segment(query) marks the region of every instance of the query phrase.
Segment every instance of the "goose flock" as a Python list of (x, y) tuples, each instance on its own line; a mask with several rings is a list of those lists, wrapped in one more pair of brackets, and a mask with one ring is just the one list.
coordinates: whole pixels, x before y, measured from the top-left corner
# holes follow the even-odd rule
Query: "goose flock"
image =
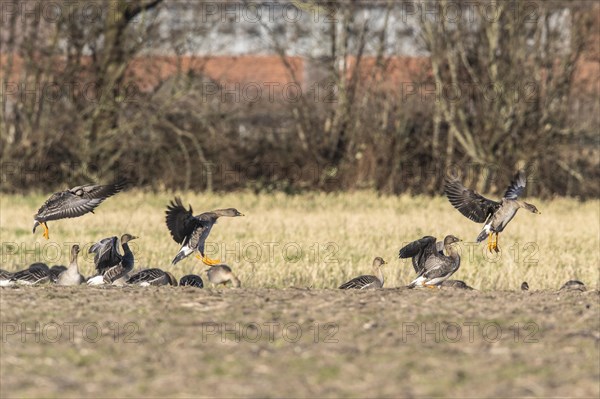
[[(201, 276), (192, 274), (184, 276), (178, 281), (170, 272), (155, 268), (147, 269), (134, 273), (135, 257), (129, 246), (130, 241), (139, 238), (126, 232), (119, 237), (115, 236), (102, 239), (90, 247), (89, 253), (94, 255), (95, 275), (86, 278), (80, 274), (77, 259), (81, 248), (77, 245), (71, 246), (70, 265), (49, 267), (42, 263), (34, 263), (26, 269), (13, 273), (0, 269), (0, 286), (21, 285), (35, 285), (49, 283), (66, 286), (84, 284), (90, 285), (185, 286), (204, 288), (204, 282)], [(241, 282), (229, 266), (205, 255), (205, 243), (213, 227), (220, 217), (239, 217), (244, 215), (235, 208), (217, 209), (194, 216), (191, 205), (186, 209), (180, 198), (176, 197), (166, 207), (166, 225), (172, 239), (181, 246), (172, 261), (172, 266), (194, 253), (209, 268), (204, 271), (208, 281), (216, 286), (230, 284), (233, 288), (241, 287)], [(452, 206), (471, 221), (485, 224), (475, 241), (479, 242), (488, 239), (487, 250), (499, 252), (498, 241), (499, 236), (521, 208), (540, 214), (535, 206), (518, 199), (524, 192), (527, 178), (521, 169), (514, 177), (500, 201), (491, 200), (466, 187), (458, 179), (450, 179), (445, 182), (444, 192)], [(462, 240), (449, 233), (441, 242), (432, 236), (425, 236), (410, 243), (399, 250), (399, 259), (411, 259), (417, 277), (408, 284), (408, 288), (424, 287), (429, 288), (449, 287), (465, 289), (472, 289), (464, 281), (448, 279), (460, 268), (461, 259), (457, 245)], [(83, 185), (53, 194), (40, 208), (34, 217), (33, 234), (40, 225), (44, 228), (43, 237), (49, 239), (48, 222), (81, 216), (91, 212), (106, 199), (122, 191), (127, 186), (123, 180), (109, 185)], [(387, 263), (382, 257), (375, 257), (372, 264), (373, 274), (359, 276), (339, 286), (340, 289), (375, 289), (384, 287), (384, 277), (382, 267)], [(567, 283), (563, 288), (580, 290), (584, 283), (574, 280)], [(528, 290), (528, 284), (524, 282), (521, 289)]]

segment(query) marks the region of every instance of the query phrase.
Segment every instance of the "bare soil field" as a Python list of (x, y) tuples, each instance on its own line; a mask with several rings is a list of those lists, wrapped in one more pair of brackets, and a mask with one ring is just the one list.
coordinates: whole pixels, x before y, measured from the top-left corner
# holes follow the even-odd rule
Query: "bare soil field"
[(144, 288), (3, 287), (0, 291), (2, 331), (0, 366), (0, 392), (2, 397), (340, 397), (409, 397), (432, 396), (457, 397), (598, 397), (600, 393), (600, 318), (599, 291), (592, 289), (586, 292), (542, 291), (517, 292), (501, 291), (490, 292), (457, 290), (452, 288), (411, 290), (400, 288), (364, 292), (353, 291), (294, 289), (199, 289), (176, 287)]

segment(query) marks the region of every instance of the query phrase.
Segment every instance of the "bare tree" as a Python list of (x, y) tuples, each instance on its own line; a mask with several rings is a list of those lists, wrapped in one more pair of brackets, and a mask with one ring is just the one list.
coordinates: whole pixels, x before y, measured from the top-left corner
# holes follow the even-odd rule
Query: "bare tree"
[[(572, 89), (575, 71), (589, 26), (584, 20), (588, 17), (582, 8), (547, 2), (487, 2), (473, 9), (473, 19), (462, 18), (457, 22), (449, 18), (424, 18), (422, 24), (424, 41), (430, 53), (434, 79), (442, 97), (436, 103), (435, 131), (445, 130), (445, 165), (473, 163), (511, 172), (514, 168), (526, 165), (536, 168), (537, 178), (556, 176), (555, 168), (559, 167), (569, 174), (579, 173), (560, 161), (559, 146), (562, 137), (568, 134), (571, 128), (567, 122), (574, 93)], [(487, 179), (487, 171), (482, 168), (471, 176), (480, 189), (487, 192), (493, 179)], [(443, 0), (439, 4), (443, 10), (450, 4)], [(490, 6), (495, 12), (493, 16), (488, 15)], [(503, 178), (496, 189), (506, 183)], [(467, 1), (459, 6), (468, 7)]]

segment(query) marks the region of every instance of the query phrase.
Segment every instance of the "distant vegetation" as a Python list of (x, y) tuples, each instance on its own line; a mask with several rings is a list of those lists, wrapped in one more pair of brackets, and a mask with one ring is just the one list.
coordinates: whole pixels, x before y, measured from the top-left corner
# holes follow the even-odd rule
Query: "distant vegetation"
[[(28, 18), (21, 1), (8, 1), (0, 36), (3, 102), (0, 111), (2, 192), (59, 189), (71, 184), (126, 177), (136, 186), (151, 189), (283, 191), (290, 194), (312, 189), (328, 191), (369, 189), (384, 193), (439, 194), (446, 174), (463, 174), (466, 184), (484, 192), (501, 192), (518, 166), (529, 169), (529, 193), (541, 197), (567, 195), (587, 198), (600, 196), (598, 73), (598, 4), (589, 2), (493, 2), (495, 13), (491, 21), (485, 7), (472, 7), (472, 2), (457, 3), (471, 12), (469, 20), (416, 18), (415, 33), (425, 55), (410, 65), (389, 48), (403, 43), (386, 43), (387, 31), (394, 28), (399, 15), (418, 16), (418, 11), (397, 8), (410, 2), (382, 2), (377, 19), (362, 16), (369, 3), (307, 1), (303, 7), (331, 11), (337, 22), (325, 24), (316, 48), (290, 55), (287, 48), (293, 26), (287, 30), (256, 22), (255, 29), (268, 36), (267, 49), (284, 68), (292, 85), (308, 90), (298, 99), (291, 92), (271, 102), (265, 94), (256, 102), (248, 92), (223, 85), (218, 76), (208, 76), (201, 65), (211, 56), (196, 59), (197, 68), (189, 67), (185, 44), (191, 40), (211, 42), (222, 27), (222, 21), (196, 17), (194, 30), (169, 28), (159, 16), (169, 10), (169, 2), (154, 0), (105, 2), (106, 12), (87, 18), (84, 3), (62, 2), (62, 18)], [(149, 58), (167, 52), (173, 55), (168, 64), (174, 72), (166, 75), (151, 69), (140, 72), (139, 65), (150, 65)], [(449, 11), (457, 2), (435, 2)], [(301, 61), (311, 65), (309, 73), (298, 68)], [(307, 75), (319, 90), (311, 95)]]

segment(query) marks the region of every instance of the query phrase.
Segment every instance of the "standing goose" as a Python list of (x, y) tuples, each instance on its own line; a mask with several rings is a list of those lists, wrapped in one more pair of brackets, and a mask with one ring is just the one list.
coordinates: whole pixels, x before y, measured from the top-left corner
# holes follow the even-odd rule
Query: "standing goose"
[(201, 277), (197, 275), (191, 274), (192, 275), (187, 275), (182, 277), (180, 280), (179, 285), (182, 286), (191, 286), (199, 288), (203, 288), (204, 286), (203, 281)]
[[(444, 192), (451, 204), (465, 216), (470, 219), (478, 223), (485, 223), (484, 227), (477, 238), (477, 242), (482, 242), (487, 236), (488, 240), (487, 247), (489, 251), (499, 252), (498, 243), (499, 233), (503, 231), (519, 209), (523, 208), (533, 213), (539, 214), (538, 209), (533, 205), (517, 199), (524, 191), (526, 184), (526, 178), (524, 170), (520, 170), (515, 176), (500, 202), (497, 202), (486, 198), (474, 191), (463, 186), (461, 182), (455, 179), (446, 181)], [(495, 240), (491, 239), (495, 233)]]
[(381, 269), (381, 266), (387, 263), (380, 257), (376, 257), (373, 262), (372, 266), (374, 275), (363, 275), (355, 278), (341, 285), (338, 289), (373, 289), (382, 288), (384, 283), (384, 276)]
[(190, 255), (195, 251), (199, 253), (198, 257), (207, 265), (217, 265), (221, 260), (214, 260), (207, 257), (204, 252), (205, 242), (213, 226), (217, 221), (219, 217), (235, 217), (244, 215), (234, 208), (220, 209), (203, 213), (197, 216), (193, 216), (193, 211), (190, 205), (188, 210), (183, 205), (180, 198), (176, 197), (167, 207), (166, 216), (166, 223), (172, 237), (177, 243), (182, 245), (179, 251), (172, 262), (173, 265)]
[(11, 282), (21, 285), (35, 285), (47, 283), (51, 283), (50, 269), (46, 264), (42, 263), (34, 263), (27, 269), (14, 273), (11, 279)]
[(87, 281), (87, 285), (113, 284), (118, 280), (123, 278), (134, 268), (134, 256), (127, 243), (139, 237), (126, 233), (121, 236), (121, 244), (123, 251), (123, 256), (118, 252), (118, 240), (116, 236), (102, 239), (89, 249), (89, 253), (94, 253), (94, 263), (98, 274)]
[(424, 236), (424, 237), (408, 244), (399, 250), (399, 258), (403, 259), (408, 258), (412, 258), (413, 267), (417, 275), (421, 272), (427, 259), (435, 252), (443, 254), (444, 243), (440, 241), (436, 242), (436, 238), (431, 236)]
[(139, 272), (130, 277), (126, 282), (126, 284), (136, 285), (143, 286), (161, 286), (166, 285), (177, 286), (177, 281), (174, 276), (170, 273), (157, 268), (153, 268), (151, 269), (146, 269)]
[(77, 260), (80, 249), (79, 245), (73, 245), (71, 249), (70, 263), (67, 269), (60, 274), (56, 282), (59, 285), (67, 286), (78, 285), (82, 284), (86, 279), (80, 274)]
[(47, 221), (78, 217), (92, 211), (107, 198), (117, 193), (123, 189), (126, 183), (122, 181), (116, 183), (108, 185), (87, 185), (79, 186), (60, 192), (55, 193), (47, 199), (34, 216), (34, 220), (33, 233), (35, 233), (37, 226), (41, 225), (44, 229), (43, 236), (49, 240), (49, 233)]
[[(435, 238), (431, 237), (434, 240), (429, 240), (429, 244), (420, 243), (434, 248), (425, 251), (432, 255), (426, 258), (416, 279), (409, 284), (407, 288), (413, 288), (417, 286), (430, 287), (439, 285), (457, 271), (460, 266), (460, 256), (454, 244), (461, 240), (452, 235), (447, 235), (444, 240), (444, 249), (448, 256), (435, 250)], [(420, 239), (408, 245), (419, 246)]]
[(208, 279), (211, 283), (216, 285), (223, 284), (224, 286), (231, 281), (232, 287), (237, 288), (241, 287), (241, 282), (233, 272), (229, 266), (224, 264), (211, 266), (206, 272)]

